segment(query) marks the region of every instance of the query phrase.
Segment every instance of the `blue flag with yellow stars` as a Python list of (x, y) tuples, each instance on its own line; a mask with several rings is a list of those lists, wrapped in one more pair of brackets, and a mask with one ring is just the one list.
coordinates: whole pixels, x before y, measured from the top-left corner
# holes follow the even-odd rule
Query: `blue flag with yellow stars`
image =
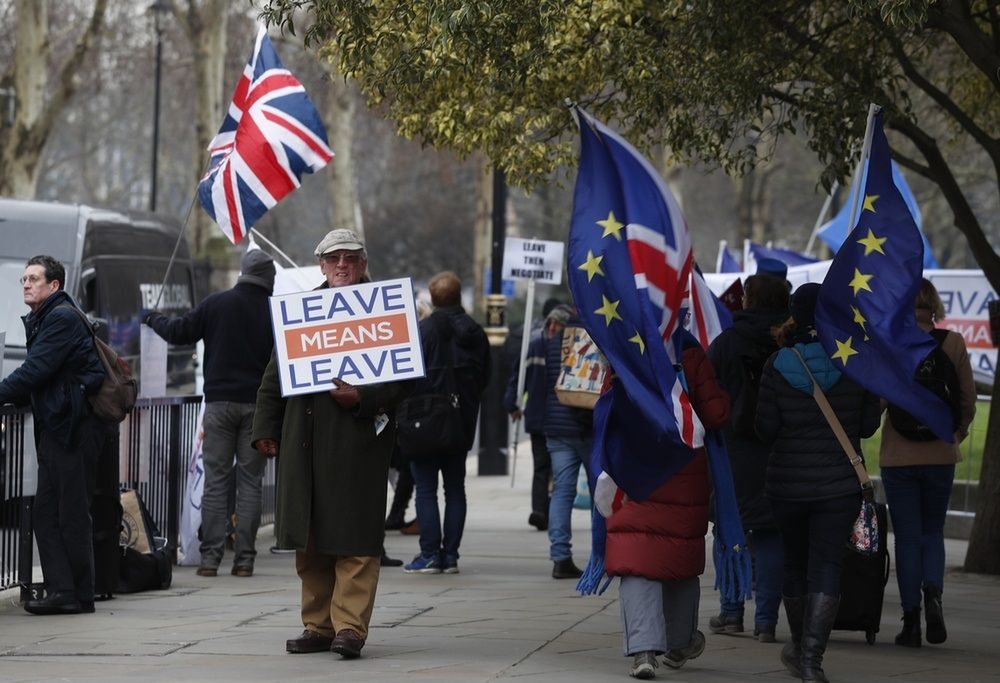
[(936, 347), (933, 338), (916, 325), (914, 302), (921, 283), (924, 248), (921, 236), (903, 198), (893, 182), (889, 146), (883, 128), (883, 116), (880, 111), (875, 117), (867, 176), (859, 221), (838, 252), (821, 287), (815, 313), (817, 331), (821, 343), (839, 369), (855, 382), (908, 412), (930, 428), (941, 440), (954, 441), (952, 417), (949, 407), (937, 396), (914, 381), (917, 365)]
[[(615, 371), (612, 387), (598, 399), (594, 412), (594, 441), (589, 470), (595, 505), (591, 529), (591, 558), (576, 588), (584, 594), (604, 591), (605, 515), (612, 515), (622, 504), (621, 492), (641, 502), (691, 460), (700, 446), (712, 444), (686, 393), (679, 368), (684, 340), (699, 343), (681, 327), (694, 268), (690, 237), (678, 204), (653, 166), (626, 141), (609, 128), (576, 107), (582, 142), (568, 247), (568, 279), (580, 319)], [(727, 601), (749, 598), (752, 574), (725, 449), (720, 440), (707, 450), (715, 486), (717, 584)], [(697, 297), (694, 317), (715, 312), (711, 301)], [(705, 319), (692, 322), (695, 329), (708, 330)]]
[(610, 430), (597, 432), (617, 441), (617, 447), (604, 447), (595, 441), (595, 453), (601, 460), (592, 471), (604, 470), (630, 498), (642, 500), (693, 457), (692, 447), (701, 446), (704, 432), (689, 403), (675, 372), (676, 351), (667, 344), (679, 324), (692, 262), (689, 237), (678, 207), (672, 206), (657, 184), (663, 181), (623, 139), (578, 109), (581, 149), (568, 246), (568, 281), (581, 321), (614, 370), (613, 398), (603, 398)]

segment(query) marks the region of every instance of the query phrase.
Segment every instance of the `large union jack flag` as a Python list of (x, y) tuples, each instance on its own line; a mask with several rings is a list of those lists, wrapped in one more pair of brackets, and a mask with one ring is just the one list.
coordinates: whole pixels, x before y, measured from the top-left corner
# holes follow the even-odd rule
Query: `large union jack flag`
[(239, 243), (258, 219), (285, 196), (299, 187), (301, 175), (322, 169), (333, 157), (320, 116), (301, 83), (283, 66), (263, 27), (258, 32), (253, 52), (237, 85), (223, 123), (209, 147), (210, 157), (209, 170), (200, 182), (198, 192), (201, 204), (233, 243)]

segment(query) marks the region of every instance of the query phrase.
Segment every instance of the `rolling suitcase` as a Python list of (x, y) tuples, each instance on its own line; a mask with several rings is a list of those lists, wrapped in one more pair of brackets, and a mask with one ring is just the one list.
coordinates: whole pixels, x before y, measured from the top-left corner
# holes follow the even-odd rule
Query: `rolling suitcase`
[(880, 625), (885, 589), (889, 576), (890, 563), (887, 545), (888, 526), (887, 519), (887, 506), (883, 503), (875, 503), (880, 538), (878, 551), (868, 556), (862, 555), (850, 549), (846, 549), (841, 578), (841, 600), (834, 626), (835, 630), (847, 630), (864, 631), (868, 645), (874, 644)]

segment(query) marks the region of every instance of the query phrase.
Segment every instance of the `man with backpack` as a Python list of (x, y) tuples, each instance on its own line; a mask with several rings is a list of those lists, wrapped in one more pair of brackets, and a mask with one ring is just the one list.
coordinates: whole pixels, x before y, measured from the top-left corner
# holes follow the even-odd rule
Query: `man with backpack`
[[(420, 532), (420, 553), (403, 568), (406, 573), (434, 574), (439, 573), (458, 573), (459, 548), (464, 529), (467, 504), (464, 485), (467, 455), (473, 441), (481, 397), (490, 377), (490, 352), (488, 339), (482, 327), (465, 312), (461, 305), (461, 281), (454, 272), (446, 271), (431, 277), (428, 286), (435, 311), (420, 322), (420, 337), (427, 377), (417, 381), (413, 394), (414, 399), (429, 394), (451, 396), (458, 409), (465, 439), (452, 450), (411, 458), (410, 465), (416, 489), (415, 503)], [(437, 493), (439, 473), (443, 484), (445, 506), (443, 520), (439, 514)], [(400, 447), (406, 453), (406, 444), (401, 442)]]
[(64, 265), (51, 256), (39, 255), (28, 260), (21, 282), (24, 302), (31, 310), (24, 318), (27, 353), (24, 363), (0, 383), (0, 403), (32, 404), (38, 465), (37, 484), (33, 513), (33, 528), (45, 581), (45, 596), (25, 602), (26, 611), (38, 615), (94, 613), (94, 565), (90, 508), (95, 482), (95, 468), (103, 430), (87, 398), (98, 392), (106, 375), (95, 350), (92, 332), (77, 311), (75, 302), (63, 289), (66, 277)]
[[(778, 347), (771, 330), (788, 319), (789, 293), (785, 279), (758, 271), (745, 282), (744, 310), (734, 313), (733, 326), (720, 334), (709, 347), (708, 354), (720, 383), (732, 399), (731, 419), (723, 431), (731, 463), (740, 516), (755, 562), (756, 584), (756, 607), (754, 635), (762, 642), (774, 642), (783, 573), (783, 553), (782, 542), (765, 497), (764, 486), (769, 450), (756, 436), (754, 429), (759, 381), (765, 363)], [(743, 632), (744, 607), (742, 603), (728, 603), (723, 599), (720, 614), (710, 619), (709, 628), (714, 633), (732, 634)]]

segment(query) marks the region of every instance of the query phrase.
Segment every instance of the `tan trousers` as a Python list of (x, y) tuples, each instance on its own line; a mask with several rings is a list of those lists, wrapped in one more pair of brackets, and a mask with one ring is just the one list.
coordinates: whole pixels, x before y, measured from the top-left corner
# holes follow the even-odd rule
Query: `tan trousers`
[(344, 629), (354, 629), (362, 639), (366, 639), (375, 599), (380, 568), (380, 556), (336, 556), (317, 553), (314, 549), (314, 540), (310, 537), (306, 551), (296, 551), (296, 570), (301, 582), (301, 612), (303, 625), (307, 629), (329, 637)]

